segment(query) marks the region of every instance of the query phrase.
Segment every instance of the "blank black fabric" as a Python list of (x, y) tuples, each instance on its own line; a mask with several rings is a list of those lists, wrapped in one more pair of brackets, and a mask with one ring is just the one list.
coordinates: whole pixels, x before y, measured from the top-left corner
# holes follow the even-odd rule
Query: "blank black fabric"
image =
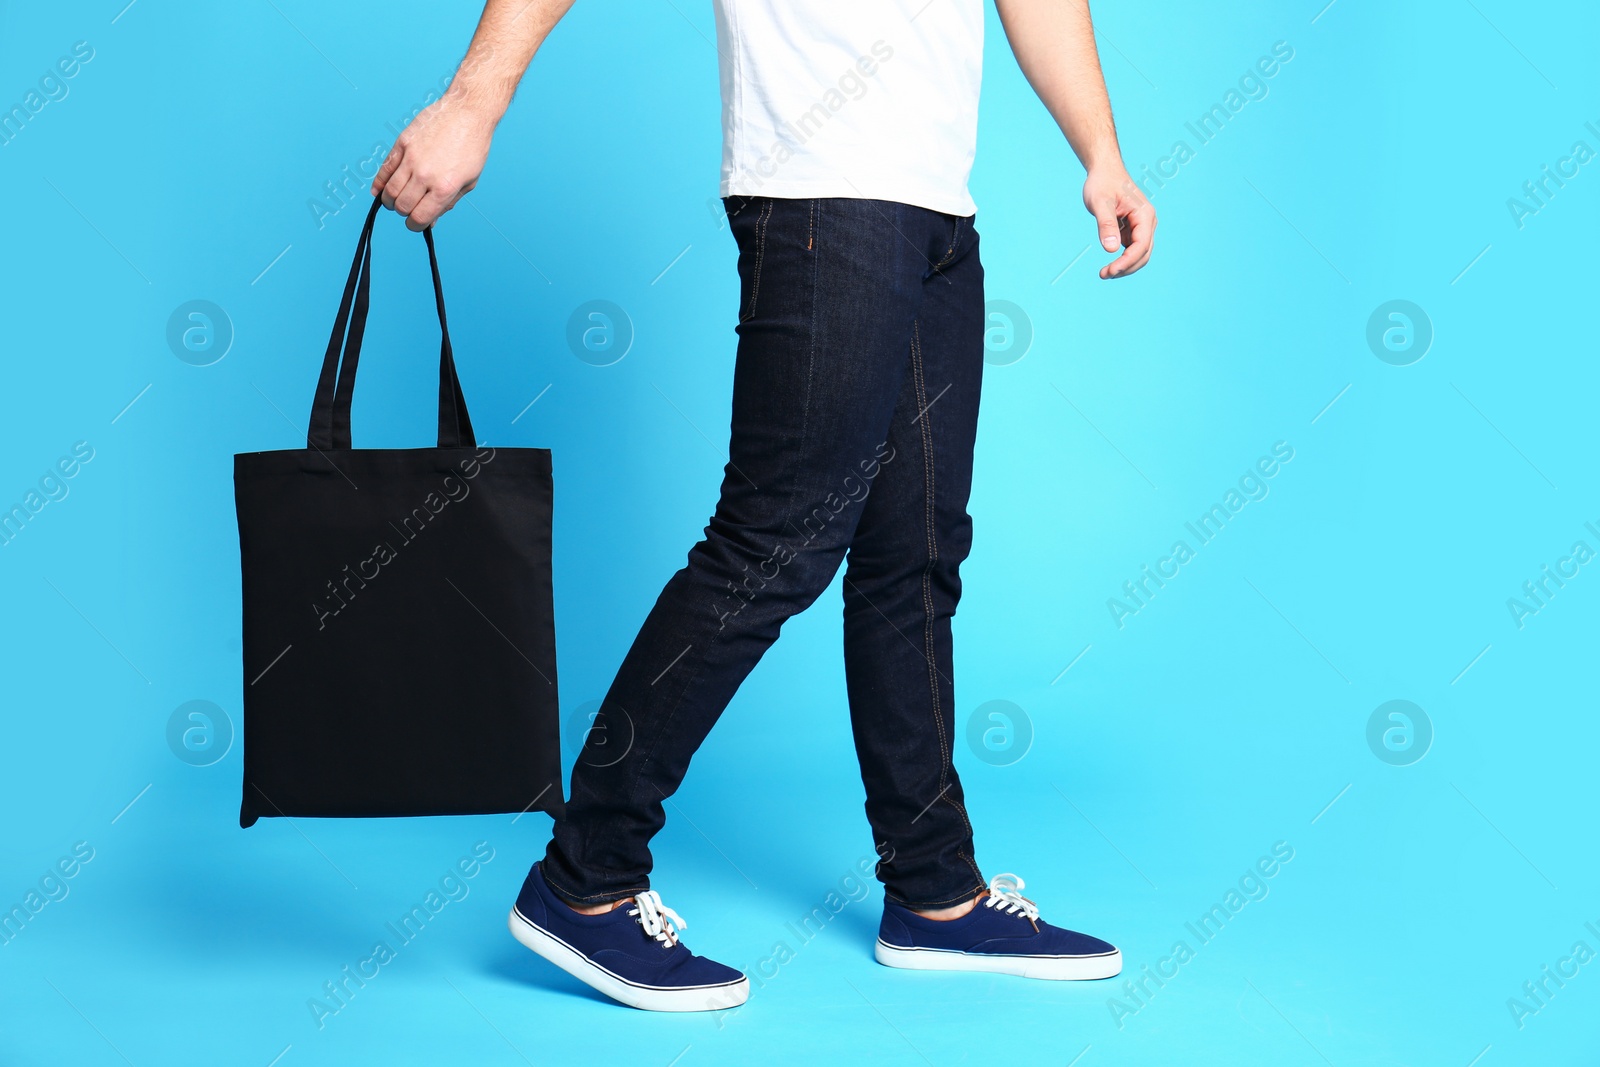
[(432, 230), (425, 231), (442, 334), (437, 447), (354, 450), (350, 435), (350, 409), (369, 302), (372, 234), (380, 203), (375, 199), (363, 228), (315, 392), (306, 449), (237, 453), (234, 476), (241, 559), (243, 622), (243, 791), (240, 826), (273, 816), (410, 816), (545, 811), (558, 816), (563, 807), (551, 573), (552, 457), (547, 449), (478, 445), (454, 365)]

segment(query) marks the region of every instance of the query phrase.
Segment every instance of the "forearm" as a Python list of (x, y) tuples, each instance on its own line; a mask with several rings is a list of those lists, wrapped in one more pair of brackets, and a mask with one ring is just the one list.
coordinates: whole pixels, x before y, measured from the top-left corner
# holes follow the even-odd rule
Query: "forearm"
[(1122, 166), (1110, 105), (1098, 57), (1087, 0), (996, 0), (996, 5), (1012, 49), (1026, 78), (1062, 131), (1080, 161), (1090, 170), (1101, 165)]
[(553, 28), (572, 6), (575, 0), (488, 0), (468, 49), (445, 96), (496, 121), (504, 114), (533, 56)]

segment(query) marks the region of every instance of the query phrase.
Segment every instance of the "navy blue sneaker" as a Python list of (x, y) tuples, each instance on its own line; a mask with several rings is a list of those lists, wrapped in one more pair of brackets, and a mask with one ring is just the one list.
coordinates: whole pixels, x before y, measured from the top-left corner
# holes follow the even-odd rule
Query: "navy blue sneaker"
[(1020, 894), (1024, 881), (1011, 873), (996, 875), (970, 912), (960, 918), (936, 921), (887, 900), (874, 955), (881, 964), (909, 969), (975, 971), (1054, 980), (1102, 979), (1115, 976), (1122, 970), (1121, 952), (1107, 941), (1040, 922), (1038, 906)]
[(739, 971), (691, 953), (677, 935), (687, 924), (652, 891), (644, 890), (609, 912), (589, 916), (574, 910), (552, 892), (542, 874), (542, 861), (531, 869), (508, 920), (511, 933), (523, 945), (614, 1000), (636, 1008), (660, 1011), (724, 1010), (743, 1004), (748, 996), (748, 979)]

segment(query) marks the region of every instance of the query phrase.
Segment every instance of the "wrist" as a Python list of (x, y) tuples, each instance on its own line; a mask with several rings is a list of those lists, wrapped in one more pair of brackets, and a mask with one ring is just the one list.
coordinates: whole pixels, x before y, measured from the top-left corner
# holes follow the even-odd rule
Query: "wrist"
[(509, 106), (510, 94), (497, 90), (493, 85), (463, 77), (459, 74), (452, 81), (440, 99), (447, 108), (473, 117), (492, 130), (498, 123)]
[(1116, 175), (1128, 173), (1117, 146), (1113, 145), (1108, 149), (1097, 152), (1085, 153), (1080, 159), (1087, 174)]
[(1117, 139), (1113, 131), (1106, 129), (1094, 133), (1086, 137), (1076, 138), (1069, 137), (1069, 143), (1087, 172), (1111, 172), (1125, 169)]

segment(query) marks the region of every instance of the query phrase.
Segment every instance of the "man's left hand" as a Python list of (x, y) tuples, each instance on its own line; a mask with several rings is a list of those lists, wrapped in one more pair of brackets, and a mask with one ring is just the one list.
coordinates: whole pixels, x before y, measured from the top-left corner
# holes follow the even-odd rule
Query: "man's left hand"
[(1098, 272), (1102, 279), (1123, 277), (1140, 269), (1150, 258), (1157, 219), (1154, 209), (1122, 166), (1091, 169), (1084, 185), (1083, 196), (1086, 208), (1096, 218), (1101, 243), (1106, 252), (1116, 252), (1121, 246), (1122, 254)]

